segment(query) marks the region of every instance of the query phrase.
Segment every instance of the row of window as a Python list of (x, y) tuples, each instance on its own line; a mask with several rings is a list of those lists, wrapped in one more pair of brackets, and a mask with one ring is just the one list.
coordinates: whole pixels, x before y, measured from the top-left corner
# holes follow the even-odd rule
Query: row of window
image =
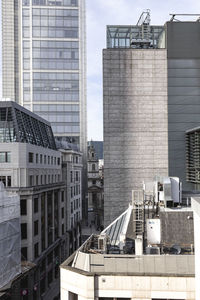
[(4, 186), (7, 187), (11, 187), (12, 183), (11, 180), (11, 176), (0, 176), (0, 181), (3, 182)]
[[(77, 39), (78, 37), (78, 29), (75, 27), (70, 27), (70, 29), (65, 29), (68, 27), (61, 27), (59, 28), (51, 27), (44, 29), (40, 27), (33, 27), (32, 34), (33, 38), (70, 38)], [(30, 28), (28, 27), (23, 27), (23, 38), (29, 38), (30, 36)]]
[[(70, 16), (69, 12), (68, 15), (66, 17), (44, 16), (34, 16), (32, 20), (32, 22), (33, 26), (50, 27), (78, 27), (78, 18), (73, 16)], [(29, 26), (30, 18), (26, 16), (24, 16), (23, 19), (23, 26)]]
[(71, 187), (71, 198), (73, 198), (75, 196), (80, 195), (80, 185), (76, 185), (73, 187)]
[[(33, 87), (34, 91), (39, 91), (46, 90), (44, 91), (62, 90), (69, 91), (67, 92), (79, 91), (79, 81), (56, 81), (56, 82), (53, 80), (34, 80), (33, 83)], [(30, 91), (30, 81), (28, 80), (24, 80), (24, 89), (29, 88)]]
[(76, 199), (75, 200), (71, 202), (71, 213), (75, 212), (73, 211), (75, 210), (79, 208), (80, 208), (81, 203), (80, 202), (80, 198)]
[(65, 113), (66, 112), (78, 112), (79, 110), (79, 105), (71, 105), (67, 104), (63, 105), (48, 105), (42, 104), (40, 105), (33, 105), (33, 111), (37, 113), (38, 112), (55, 112), (53, 113), (61, 112)]
[[(49, 51), (49, 49), (53, 50), (57, 50), (56, 49), (60, 51), (68, 49), (73, 49), (75, 50), (79, 48), (79, 42), (77, 41), (54, 41), (56, 40), (48, 41), (42, 41), (36, 40), (32, 42), (32, 45), (33, 49), (37, 49), (39, 48), (41, 50), (45, 50)], [(23, 48), (31, 49), (30, 48), (30, 42), (28, 41), (23, 41)]]
[(45, 184), (56, 183), (60, 182), (60, 174), (53, 174), (51, 175), (39, 175), (41, 176), (37, 175), (36, 176), (30, 175), (29, 178), (29, 186), (36, 186)]
[[(25, 199), (21, 199), (20, 201), (20, 205), (21, 215), (27, 215), (27, 200)], [(38, 213), (38, 198), (34, 198), (33, 207), (34, 213)]]
[(73, 135), (73, 133), (79, 133), (80, 131), (80, 127), (78, 126), (62, 126), (58, 125), (55, 123), (53, 123), (52, 126), (53, 132), (56, 133), (60, 134), (64, 132), (69, 135)]
[[(49, 81), (51, 80), (55, 82), (56, 81), (64, 81), (64, 82), (68, 80), (72, 81), (75, 80), (79, 80), (79, 74), (77, 73), (68, 73), (58, 72), (60, 73), (53, 72), (49, 73), (51, 72), (33, 72), (33, 79), (36, 80), (44, 80)], [(26, 79), (30, 79), (30, 73), (26, 73), (28, 72), (24, 73), (24, 78)]]
[[(35, 59), (69, 59), (76, 60), (79, 58), (79, 54), (78, 49), (56, 49), (48, 48), (50, 49), (42, 48), (34, 48), (32, 52), (34, 60)], [(24, 58), (30, 58), (30, 50), (28, 49), (24, 49), (23, 54)]]
[(71, 228), (73, 228), (75, 224), (75, 223), (80, 221), (80, 210), (78, 213), (77, 211), (74, 215), (74, 217), (71, 217)]
[[(50, 92), (43, 90), (45, 91), (37, 92), (33, 91), (33, 99), (34, 101), (51, 102), (63, 101), (64, 102), (79, 102), (79, 93), (75, 92), (71, 93), (66, 93), (63, 91), (58, 90), (54, 90)], [(24, 101), (30, 101), (30, 92), (24, 91)]]
[[(80, 172), (78, 171), (70, 171), (70, 182), (72, 183), (76, 182), (80, 182)], [(78, 156), (76, 156), (76, 163), (78, 163)]]
[(28, 155), (28, 162), (30, 163), (34, 163), (34, 161), (37, 165), (38, 163), (42, 164), (55, 165), (60, 165), (60, 157), (47, 156), (47, 155), (40, 154), (40, 155), (37, 153), (35, 154), (31, 152), (29, 152)]
[[(78, 0), (32, 0), (32, 5), (36, 5), (49, 6), (77, 6), (78, 4)], [(22, 2), (23, 6), (29, 6), (30, 4), (30, 0), (23, 0)]]

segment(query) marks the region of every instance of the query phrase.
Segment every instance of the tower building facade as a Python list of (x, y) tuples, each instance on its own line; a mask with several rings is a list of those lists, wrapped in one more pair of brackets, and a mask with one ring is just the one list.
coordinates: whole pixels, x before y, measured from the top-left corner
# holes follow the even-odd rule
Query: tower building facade
[(175, 22), (174, 17), (163, 26), (156, 26), (150, 25), (150, 11), (143, 12), (136, 26), (107, 26), (107, 49), (103, 49), (104, 123), (104, 221), (106, 226), (115, 219), (127, 206), (131, 201), (133, 189), (141, 189), (141, 183), (153, 180), (156, 175), (163, 176), (174, 176), (179, 177), (183, 184), (183, 190), (192, 190), (196, 187), (186, 179), (186, 170), (185, 131), (199, 126), (200, 100), (199, 102), (200, 89), (199, 78), (200, 66), (199, 62), (200, 58), (200, 45), (199, 40), (200, 22)]
[(86, 103), (86, 83), (85, 74), (86, 70), (85, 43), (85, 0), (72, 0), (2, 0), (2, 31), (3, 53), (3, 97), (17, 102), (26, 108), (36, 113), (51, 123), (55, 137), (61, 140), (66, 140), (78, 144), (83, 152), (87, 152)]

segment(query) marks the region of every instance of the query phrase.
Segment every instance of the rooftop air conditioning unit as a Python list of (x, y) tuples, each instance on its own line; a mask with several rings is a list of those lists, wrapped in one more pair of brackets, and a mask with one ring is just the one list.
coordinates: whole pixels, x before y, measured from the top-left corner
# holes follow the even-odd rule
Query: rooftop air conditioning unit
[(98, 249), (101, 250), (101, 251), (106, 253), (107, 249), (107, 245), (109, 241), (109, 237), (105, 234), (101, 234), (98, 239)]
[(158, 247), (146, 247), (146, 254), (149, 255), (160, 255), (160, 248)]

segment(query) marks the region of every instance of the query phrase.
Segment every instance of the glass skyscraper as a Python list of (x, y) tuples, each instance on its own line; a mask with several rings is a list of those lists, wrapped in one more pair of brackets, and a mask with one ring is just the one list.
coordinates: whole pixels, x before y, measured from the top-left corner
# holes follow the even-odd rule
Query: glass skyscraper
[(8, 98), (15, 101), (49, 121), (51, 123), (55, 136), (60, 140), (64, 140), (78, 144), (82, 152), (86, 154), (87, 144), (86, 109), (86, 78), (85, 74), (86, 70), (85, 43), (85, 0), (2, 0), (2, 19), (3, 65), (2, 69), (3, 81), (3, 98)]

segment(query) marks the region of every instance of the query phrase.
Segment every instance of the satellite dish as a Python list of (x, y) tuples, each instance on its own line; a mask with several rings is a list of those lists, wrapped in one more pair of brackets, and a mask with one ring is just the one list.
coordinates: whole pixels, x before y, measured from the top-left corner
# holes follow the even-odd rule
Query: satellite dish
[(181, 247), (178, 245), (173, 245), (170, 249), (170, 253), (173, 254), (177, 255), (181, 254)]

